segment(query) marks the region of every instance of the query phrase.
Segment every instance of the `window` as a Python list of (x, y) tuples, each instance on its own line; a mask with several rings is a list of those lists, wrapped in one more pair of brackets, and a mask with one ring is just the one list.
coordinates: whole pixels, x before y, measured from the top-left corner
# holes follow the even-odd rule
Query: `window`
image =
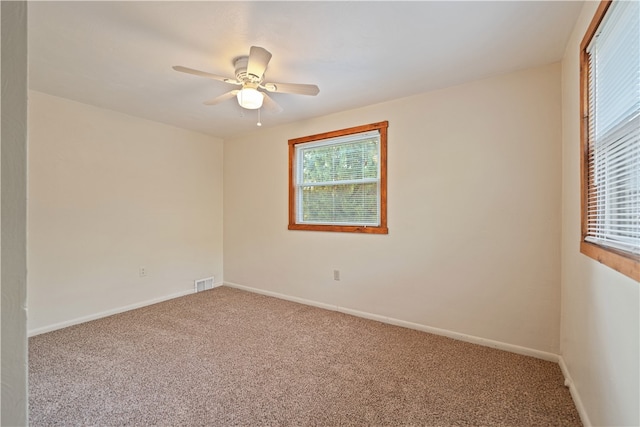
[(388, 234), (386, 212), (386, 167), (387, 133), (388, 121), (289, 140), (289, 229), (384, 234)]
[(581, 252), (640, 282), (640, 23), (640, 1), (602, 1), (581, 44), (581, 135), (582, 229)]

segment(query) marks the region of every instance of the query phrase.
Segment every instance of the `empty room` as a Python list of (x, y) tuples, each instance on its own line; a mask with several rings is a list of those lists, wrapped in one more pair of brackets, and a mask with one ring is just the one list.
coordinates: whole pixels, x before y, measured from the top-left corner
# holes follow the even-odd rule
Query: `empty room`
[(478, 425), (638, 426), (640, 417), (640, 2), (620, 1), (339, 1), (2, 2), (1, 251), (2, 321), (1, 426), (98, 425), (292, 425), (423, 426)]

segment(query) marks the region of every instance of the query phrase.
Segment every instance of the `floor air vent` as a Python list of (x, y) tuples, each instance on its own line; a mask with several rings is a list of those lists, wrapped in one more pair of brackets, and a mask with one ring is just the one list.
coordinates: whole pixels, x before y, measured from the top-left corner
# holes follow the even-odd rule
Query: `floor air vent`
[(206, 290), (212, 289), (213, 287), (214, 281), (214, 277), (208, 277), (210, 278), (199, 279), (195, 281), (194, 282), (194, 286), (195, 292), (200, 292)]

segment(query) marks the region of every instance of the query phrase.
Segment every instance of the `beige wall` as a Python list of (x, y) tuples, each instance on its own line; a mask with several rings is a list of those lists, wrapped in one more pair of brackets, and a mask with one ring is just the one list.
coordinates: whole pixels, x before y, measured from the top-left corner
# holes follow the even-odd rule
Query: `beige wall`
[[(195, 279), (213, 276), (221, 283), (223, 270), (222, 241), (222, 140), (32, 91), (29, 95), (29, 171), (28, 254), (29, 283), (28, 290), (29, 315), (28, 328), (31, 333), (39, 332), (138, 305), (190, 292)], [(148, 270), (148, 277), (139, 277), (140, 265)]]
[(562, 279), (562, 290), (561, 351), (566, 370), (573, 381), (572, 391), (577, 404), (590, 424), (600, 426), (640, 426), (640, 309), (640, 287), (638, 283), (579, 253), (580, 232), (579, 131), (579, 46), (599, 2), (586, 2), (567, 47), (562, 65), (563, 128)]
[(0, 2), (1, 30), (1, 132), (0, 157), (2, 161), (0, 191), (1, 206), (0, 261), (1, 324), (0, 379), (1, 386), (0, 395), (0, 425), (5, 426), (25, 426), (28, 420), (27, 379), (27, 341), (26, 337), (27, 319), (26, 307), (27, 257), (27, 228), (26, 224), (27, 192), (27, 13), (26, 2)]
[[(559, 353), (561, 117), (560, 65), (554, 64), (294, 124), (226, 141), (224, 146), (225, 282), (398, 320), (555, 354)], [(287, 139), (375, 122), (389, 120), (388, 213), (389, 235), (367, 235), (287, 230)], [(333, 281), (333, 269), (341, 270), (341, 282)]]

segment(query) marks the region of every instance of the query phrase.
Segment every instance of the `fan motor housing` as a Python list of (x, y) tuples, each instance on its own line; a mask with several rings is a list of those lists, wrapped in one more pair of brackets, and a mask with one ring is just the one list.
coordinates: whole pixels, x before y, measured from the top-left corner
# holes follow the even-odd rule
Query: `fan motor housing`
[(248, 60), (248, 56), (243, 56), (238, 58), (234, 62), (235, 72), (235, 76), (238, 81), (246, 83), (260, 83), (262, 79), (259, 77), (252, 74), (247, 73)]

